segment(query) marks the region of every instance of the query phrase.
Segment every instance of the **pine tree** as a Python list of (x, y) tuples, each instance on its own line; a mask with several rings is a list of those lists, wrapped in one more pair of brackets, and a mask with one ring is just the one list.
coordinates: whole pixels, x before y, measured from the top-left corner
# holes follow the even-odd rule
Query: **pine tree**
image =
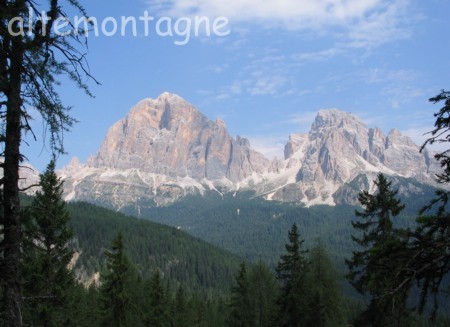
[(66, 305), (74, 295), (75, 283), (73, 274), (69, 271), (68, 266), (73, 254), (68, 245), (72, 238), (73, 233), (68, 226), (69, 215), (65, 207), (65, 203), (62, 199), (63, 183), (55, 174), (55, 164), (53, 160), (47, 167), (46, 171), (40, 175), (40, 186), (41, 190), (37, 192), (30, 206), (25, 213), (25, 236), (23, 240), (23, 275), (24, 279), (23, 286), (25, 301), (25, 312), (26, 324), (48, 326), (59, 326), (70, 317)]
[(352, 260), (347, 260), (349, 271), (348, 278), (355, 289), (362, 294), (368, 294), (370, 298), (370, 303), (367, 308), (362, 314), (357, 324), (363, 326), (404, 326), (408, 318), (409, 313), (406, 304), (409, 288), (405, 288), (405, 291), (394, 295), (390, 294), (403, 279), (402, 273), (397, 273), (402, 259), (408, 251), (408, 232), (393, 227), (392, 218), (398, 215), (404, 208), (397, 196), (397, 191), (392, 190), (391, 183), (385, 178), (383, 174), (379, 174), (375, 183), (378, 192), (371, 194), (367, 191), (360, 193), (359, 200), (364, 209), (363, 212), (355, 211), (356, 216), (362, 219), (351, 223), (353, 227), (362, 233), (361, 237), (352, 236), (353, 240), (364, 250), (353, 252)]
[(119, 327), (132, 326), (130, 316), (133, 312), (132, 303), (129, 286), (132, 276), (131, 264), (124, 252), (124, 245), (122, 233), (120, 231), (113, 241), (111, 250), (105, 253), (107, 261), (107, 270), (102, 279), (102, 284), (100, 288), (100, 296), (103, 321), (103, 325), (108, 326), (115, 326)]
[(310, 267), (308, 275), (308, 281), (311, 286), (311, 295), (309, 303), (309, 310), (312, 314), (309, 316), (308, 326), (323, 327), (330, 327), (345, 326), (342, 303), (343, 303), (343, 295), (337, 280), (337, 274), (323, 244), (319, 242), (309, 253), (309, 257)]
[(305, 256), (307, 251), (301, 249), (304, 241), (299, 238), (298, 230), (296, 224), (294, 224), (288, 234), (289, 243), (285, 245), (287, 253), (282, 256), (276, 268), (277, 278), (282, 284), (281, 294), (278, 299), (279, 312), (277, 320), (277, 324), (281, 326), (287, 326), (292, 327), (305, 325), (308, 320), (307, 306), (309, 293), (307, 282), (307, 275), (309, 264)]

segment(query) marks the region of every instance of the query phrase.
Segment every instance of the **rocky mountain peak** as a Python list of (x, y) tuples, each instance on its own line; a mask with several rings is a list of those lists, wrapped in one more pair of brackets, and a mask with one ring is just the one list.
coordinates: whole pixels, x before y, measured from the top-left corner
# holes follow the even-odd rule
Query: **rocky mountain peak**
[(321, 128), (322, 127), (335, 127), (340, 126), (342, 127), (346, 125), (357, 124), (362, 124), (362, 122), (356, 117), (350, 113), (344, 112), (340, 110), (336, 109), (327, 109), (325, 110), (321, 110), (319, 111), (311, 128), (312, 130)]
[(205, 181), (213, 182), (227, 180), (232, 184), (241, 181), (255, 173), (262, 173), (269, 164), (267, 159), (261, 154), (251, 150), (248, 140), (239, 137), (235, 139), (229, 135), (224, 122), (220, 120), (214, 122), (210, 120), (184, 99), (176, 95), (168, 93), (164, 93), (155, 99), (145, 99), (138, 102), (123, 119), (119, 121), (110, 128), (97, 154), (89, 159), (87, 167), (98, 170), (135, 171), (153, 188), (152, 193), (164, 182), (171, 181), (175, 185), (178, 179), (183, 179), (187, 182), (200, 185)]
[(398, 129), (394, 128), (388, 134), (386, 138), (386, 148), (395, 147), (405, 147), (405, 146), (419, 149), (419, 148), (412, 140), (412, 139), (406, 136), (402, 135)]
[(426, 151), (419, 153), (419, 147), (408, 137), (403, 135), (396, 129), (385, 135), (380, 128), (370, 128), (354, 115), (337, 109), (321, 110), (317, 115), (308, 134), (291, 134), (284, 150), (285, 160), (270, 161), (261, 154), (253, 150), (248, 139), (230, 136), (223, 121), (219, 119), (212, 121), (181, 97), (166, 92), (154, 99), (144, 99), (137, 103), (124, 118), (110, 128), (98, 152), (84, 165), (75, 159), (62, 171), (65, 179), (67, 199), (89, 200), (97, 197), (102, 202), (113, 202), (117, 208), (138, 201), (151, 200), (158, 204), (172, 202), (189, 193), (210, 190), (216, 192), (244, 190), (249, 189), (269, 199), (307, 204), (339, 204), (339, 198), (355, 199), (360, 189), (351, 189), (348, 185), (366, 186), (379, 171), (392, 176), (412, 178), (428, 183), (432, 183), (435, 164), (431, 155)]
[(271, 197), (278, 200), (308, 203), (335, 203), (333, 196), (343, 184), (349, 183), (361, 174), (371, 175), (382, 172), (388, 175), (395, 175), (408, 178), (413, 178), (430, 183), (433, 181), (433, 167), (432, 160), (427, 152), (420, 153), (419, 148), (409, 137), (403, 135), (396, 129), (389, 132), (386, 137), (379, 128), (370, 128), (354, 115), (334, 109), (321, 110), (317, 115), (307, 136), (291, 135), (285, 148), (286, 170), (292, 171), (298, 166), (294, 182), (288, 179), (286, 186), (278, 189)]

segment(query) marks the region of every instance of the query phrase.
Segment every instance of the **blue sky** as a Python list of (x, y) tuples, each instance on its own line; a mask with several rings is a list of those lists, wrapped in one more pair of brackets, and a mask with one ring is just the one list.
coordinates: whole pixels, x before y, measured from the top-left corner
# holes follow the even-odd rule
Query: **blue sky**
[[(184, 47), (173, 43), (182, 37), (163, 37), (151, 32), (147, 37), (138, 27), (138, 35), (90, 36), (88, 58), (92, 74), (101, 82), (101, 87), (89, 82), (95, 98), (88, 98), (71, 83), (62, 80), (61, 94), (64, 101), (73, 106), (72, 114), (79, 122), (64, 137), (67, 154), (58, 159), (59, 168), (76, 155), (83, 162), (98, 149), (109, 127), (124, 116), (141, 99), (149, 97), (154, 98), (166, 91), (178, 94), (190, 102), (211, 119), (221, 118), (225, 121), (231, 134), (248, 137), (254, 147), (270, 157), (281, 154), (289, 134), (307, 132), (318, 109), (336, 108), (353, 113), (362, 118), (368, 125), (381, 127), (385, 133), (395, 126), (419, 143), (424, 139), (422, 134), (433, 127), (433, 113), (440, 107), (429, 104), (427, 99), (443, 89), (449, 89), (450, 57), (450, 1), (444, 0), (172, 0), (114, 0), (109, 1), (82, 1), (88, 13), (100, 21), (106, 17), (142, 16), (145, 10), (157, 18), (165, 16), (172, 17), (174, 21), (180, 17), (207, 16), (213, 19), (220, 16), (228, 17), (230, 34), (224, 37), (202, 35), (192, 38)], [(38, 140), (23, 146), (23, 150), (33, 165), (42, 170), (50, 158), (48, 148), (43, 146), (42, 123), (37, 119), (33, 123)]]

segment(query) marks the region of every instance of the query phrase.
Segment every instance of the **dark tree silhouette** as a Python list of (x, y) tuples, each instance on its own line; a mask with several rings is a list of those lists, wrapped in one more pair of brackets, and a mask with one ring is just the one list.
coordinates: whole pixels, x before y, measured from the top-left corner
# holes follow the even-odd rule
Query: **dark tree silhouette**
[(287, 326), (292, 327), (305, 325), (308, 317), (307, 309), (308, 295), (307, 275), (309, 263), (305, 256), (307, 251), (302, 249), (302, 245), (305, 240), (300, 239), (297, 226), (294, 224), (288, 234), (289, 243), (285, 245), (286, 249), (286, 254), (282, 255), (280, 260), (276, 268), (277, 278), (282, 284), (282, 288), (281, 293), (277, 302), (279, 307), (279, 313), (278, 324), (281, 326)]
[(409, 312), (406, 308), (406, 302), (410, 286), (404, 288), (402, 292), (394, 294), (389, 294), (402, 280), (404, 276), (395, 272), (401, 263), (400, 258), (404, 258), (408, 250), (408, 232), (394, 227), (392, 218), (398, 215), (404, 208), (397, 196), (397, 191), (392, 190), (391, 182), (386, 179), (383, 174), (379, 174), (375, 183), (377, 190), (374, 194), (364, 191), (359, 194), (359, 201), (364, 208), (363, 212), (355, 211), (356, 215), (360, 220), (352, 222), (353, 227), (363, 234), (358, 237), (352, 236), (353, 240), (363, 249), (353, 252), (353, 257), (347, 261), (349, 269), (348, 278), (353, 286), (359, 293), (369, 295), (370, 301), (368, 307), (362, 314), (357, 324), (363, 326), (402, 326), (409, 317)]
[(69, 248), (69, 244), (72, 238), (72, 230), (68, 227), (69, 215), (65, 207), (65, 203), (62, 199), (63, 183), (55, 174), (55, 164), (53, 160), (47, 167), (46, 171), (40, 175), (39, 185), (41, 189), (36, 194), (30, 207), (26, 208), (25, 215), (23, 245), (23, 272), (24, 286), (23, 292), (26, 299), (24, 306), (28, 315), (27, 324), (33, 325), (56, 326), (61, 324), (61, 313), (66, 313), (69, 294), (75, 285), (75, 279), (68, 267), (74, 253)]
[[(62, 135), (75, 121), (68, 114), (70, 107), (63, 105), (57, 91), (58, 82), (56, 76), (67, 75), (76, 85), (90, 94), (83, 80), (84, 76), (90, 76), (85, 59), (83, 37), (83, 31), (79, 30), (65, 36), (56, 34), (53, 25), (59, 18), (67, 18), (59, 0), (51, 0), (41, 8), (35, 0), (20, 0), (8, 1), (2, 0), (0, 7), (0, 115), (2, 119), (0, 138), (4, 151), (0, 154), (5, 160), (0, 164), (3, 171), (3, 177), (0, 181), (3, 191), (1, 202), (3, 209), (3, 215), (0, 250), (3, 258), (1, 267), (2, 285), (4, 299), (3, 326), (22, 326), (21, 301), (21, 271), (20, 267), (21, 255), (20, 249), (22, 224), (20, 211), (19, 186), (19, 165), (24, 159), (21, 152), (22, 136), (25, 132), (33, 133), (29, 123), (30, 117), (29, 108), (34, 108), (41, 116), (46, 124), (50, 145), (54, 153), (63, 152)], [(84, 10), (77, 0), (67, 0), (69, 4), (84, 14)], [(39, 18), (43, 9), (47, 14), (48, 20), (46, 25)], [(29, 26), (30, 10), (34, 18)]]
[[(409, 279), (415, 278), (418, 282), (421, 290), (418, 310), (422, 312), (430, 295), (433, 297), (433, 303), (432, 318), (434, 321), (438, 307), (438, 294), (440, 293), (443, 279), (450, 272), (450, 213), (448, 209), (450, 194), (448, 190), (443, 189), (436, 191), (436, 198), (427, 206), (421, 210), (420, 216), (417, 220), (418, 226), (413, 235), (413, 240), (411, 254), (411, 259), (406, 266), (405, 270), (411, 271)], [(444, 103), (443, 107), (434, 115), (436, 119), (435, 123), (435, 127), (431, 132), (431, 137), (426, 140), (421, 149), (422, 152), (427, 145), (431, 145), (435, 143), (446, 143), (450, 142), (450, 92), (442, 90), (441, 93), (434, 97), (428, 100), (433, 103)], [(442, 172), (436, 175), (437, 182), (447, 187), (450, 181), (450, 148), (435, 154), (435, 158), (440, 164), (443, 170)], [(403, 284), (398, 288), (403, 287)]]

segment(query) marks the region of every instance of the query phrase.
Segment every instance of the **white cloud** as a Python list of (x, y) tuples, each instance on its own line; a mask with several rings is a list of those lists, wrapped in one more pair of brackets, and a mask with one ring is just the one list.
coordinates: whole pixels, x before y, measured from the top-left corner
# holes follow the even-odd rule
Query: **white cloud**
[(284, 25), (292, 28), (313, 27), (324, 25), (332, 25), (346, 23), (353, 20), (361, 19), (368, 14), (375, 10), (379, 10), (386, 1), (380, 0), (269, 0), (262, 1), (260, 0), (173, 0), (165, 1), (158, 0), (154, 1), (150, 1), (152, 8), (157, 11), (174, 16), (184, 16), (203, 15), (212, 17), (225, 16), (234, 21), (256, 22), (278, 22)]
[(306, 30), (330, 33), (334, 35), (341, 35), (341, 40), (346, 46), (355, 47), (371, 47), (387, 42), (409, 37), (411, 21), (416, 18), (410, 11), (410, 0), (273, 0), (148, 0), (152, 13), (176, 17), (191, 16), (226, 17), (231, 21), (232, 28), (240, 28), (242, 23), (256, 25), (265, 28), (281, 28), (294, 31)]

